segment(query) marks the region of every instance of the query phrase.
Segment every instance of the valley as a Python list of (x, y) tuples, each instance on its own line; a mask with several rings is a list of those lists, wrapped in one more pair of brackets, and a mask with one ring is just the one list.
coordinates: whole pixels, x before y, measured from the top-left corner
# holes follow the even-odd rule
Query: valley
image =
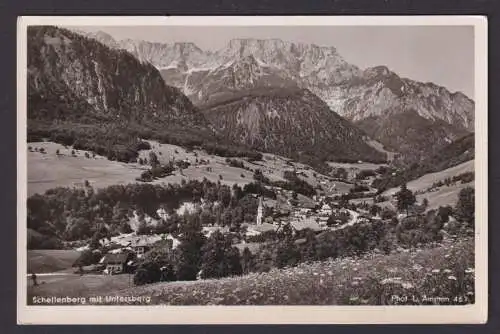
[(93, 34), (58, 27), (34, 26), (28, 30), (27, 246), (28, 254), (27, 272), (40, 276), (27, 287), (28, 298), (56, 296), (88, 297), (106, 294), (147, 296), (153, 304), (190, 305), (257, 305), (285, 304), (391, 305), (387, 291), (434, 294), (436, 285), (445, 296), (460, 295), (470, 303), (474, 302), (475, 165), (474, 128), (474, 102), (460, 92), (404, 78), (382, 65), (363, 69), (345, 61), (335, 47), (276, 40), (234, 39), (218, 51), (204, 51), (191, 42), (168, 44), (128, 39), (118, 40), (102, 32)]

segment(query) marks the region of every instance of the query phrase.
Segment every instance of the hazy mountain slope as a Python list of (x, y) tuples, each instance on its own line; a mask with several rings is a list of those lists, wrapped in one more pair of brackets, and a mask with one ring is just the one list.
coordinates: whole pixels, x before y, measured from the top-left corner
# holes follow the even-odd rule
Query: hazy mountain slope
[(475, 138), (473, 134), (469, 134), (454, 141), (444, 146), (433, 154), (418, 162), (414, 163), (407, 168), (400, 170), (394, 175), (388, 175), (387, 177), (376, 180), (377, 181), (372, 185), (379, 189), (386, 189), (399, 186), (404, 182), (416, 179), (426, 174), (437, 172), (453, 167), (474, 159), (475, 155)]
[[(113, 157), (119, 156), (126, 160), (130, 155), (126, 152), (130, 146), (137, 142), (137, 137), (163, 136), (201, 140), (211, 137), (213, 132), (205, 118), (179, 89), (166, 85), (157, 69), (149, 63), (142, 63), (126, 51), (111, 49), (100, 43), (67, 30), (49, 26), (29, 27), (28, 35), (28, 137), (49, 137), (55, 141), (70, 145), (77, 143), (77, 147), (89, 149)], [(119, 150), (120, 154), (111, 153)]]
[[(344, 60), (334, 47), (326, 47), (309, 44), (285, 42), (279, 39), (236, 39), (229, 41), (225, 47), (215, 52), (206, 52), (192, 45), (183, 49), (188, 51), (178, 52), (174, 44), (150, 43), (142, 41), (110, 41), (109, 36), (95, 36), (111, 46), (130, 50), (140, 59), (146, 59), (160, 69), (165, 82), (179, 88), (197, 105), (211, 105), (235, 95), (245, 95), (247, 90), (264, 89), (271, 87), (293, 87), (306, 88), (326, 102), (332, 111), (360, 126), (375, 139), (413, 161), (432, 154), (454, 139), (474, 131), (474, 102), (460, 92), (453, 93), (432, 83), (424, 83), (400, 77), (385, 66), (379, 66), (362, 70)], [(141, 47), (144, 43), (148, 43), (155, 51)]]
[[(285, 42), (279, 39), (233, 39), (223, 48), (215, 52), (202, 51), (192, 43), (181, 43), (169, 44), (127, 40), (119, 41), (110, 40), (110, 35), (93, 33), (93, 37), (112, 47), (119, 47), (130, 51), (140, 59), (145, 59), (159, 68), (167, 68), (162, 73), (167, 82), (181, 89), (196, 103), (205, 101), (197, 96), (207, 96), (206, 91), (209, 81), (217, 81), (222, 78), (215, 74), (233, 62), (250, 56), (254, 57), (263, 71), (279, 72), (281, 77), (296, 82), (300, 87), (307, 88), (324, 100), (332, 110), (349, 119), (357, 121), (367, 117), (379, 115), (389, 109), (405, 108), (415, 109), (422, 117), (433, 120), (440, 119), (457, 127), (461, 127), (472, 131), (474, 122), (474, 102), (460, 92), (452, 93), (443, 87), (430, 83), (423, 83), (401, 78), (384, 66), (380, 66), (363, 70), (346, 62), (334, 47), (325, 47), (309, 44)], [(199, 84), (199, 77), (203, 77), (204, 84)]]
[(297, 158), (310, 155), (324, 160), (351, 161), (363, 160), (368, 161), (384, 161), (386, 156), (367, 144), (364, 138), (364, 133), (330, 110), (324, 102), (307, 89), (286, 89), (258, 90), (249, 91), (248, 95), (242, 96), (219, 103), (203, 110), (204, 114), (214, 125), (218, 131), (231, 141), (237, 141), (260, 150), (273, 152)]
[(332, 109), (349, 120), (358, 121), (375, 116), (382, 116), (388, 113), (394, 113), (414, 110), (422, 117), (432, 121), (441, 120), (460, 129), (474, 130), (474, 102), (461, 93), (450, 93), (446, 88), (430, 83), (423, 83), (400, 77), (385, 66), (380, 66), (366, 69), (360, 76), (353, 79), (347, 84), (330, 88), (333, 94), (327, 95), (318, 91), (318, 95), (336, 106)]
[(421, 116), (414, 110), (407, 110), (409, 111), (379, 116), (371, 116), (355, 123), (358, 127), (366, 132), (371, 138), (375, 138), (387, 148), (401, 153), (407, 162), (418, 161), (438, 151), (443, 147), (455, 140), (467, 134), (467, 131), (455, 128), (441, 120), (432, 121)]
[[(57, 111), (60, 117), (74, 119), (91, 116), (141, 121), (142, 120), (165, 123), (172, 122), (183, 122), (204, 123), (204, 118), (193, 106), (187, 97), (177, 89), (166, 85), (157, 71), (152, 65), (139, 62), (127, 52), (112, 50), (101, 44), (66, 30), (50, 27), (31, 27), (29, 31), (28, 74), (29, 118), (49, 118), (56, 115), (49, 113)], [(83, 109), (65, 108), (45, 111), (40, 108), (34, 108), (32, 103), (41, 103), (52, 98), (65, 104), (77, 99)]]

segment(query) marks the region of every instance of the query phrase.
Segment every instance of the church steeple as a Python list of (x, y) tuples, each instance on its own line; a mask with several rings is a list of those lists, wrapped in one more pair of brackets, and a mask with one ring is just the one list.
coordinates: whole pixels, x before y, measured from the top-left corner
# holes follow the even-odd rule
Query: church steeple
[(259, 205), (257, 211), (257, 219), (256, 223), (257, 225), (261, 225), (262, 224), (263, 212), (263, 206), (262, 197), (259, 197)]

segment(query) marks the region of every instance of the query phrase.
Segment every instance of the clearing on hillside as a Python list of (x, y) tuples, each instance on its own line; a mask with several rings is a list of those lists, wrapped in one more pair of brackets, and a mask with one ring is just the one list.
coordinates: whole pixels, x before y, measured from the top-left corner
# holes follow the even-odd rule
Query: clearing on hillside
[(80, 252), (75, 250), (27, 250), (27, 268), (28, 272), (43, 273), (48, 273), (70, 269), (75, 261), (80, 255)]

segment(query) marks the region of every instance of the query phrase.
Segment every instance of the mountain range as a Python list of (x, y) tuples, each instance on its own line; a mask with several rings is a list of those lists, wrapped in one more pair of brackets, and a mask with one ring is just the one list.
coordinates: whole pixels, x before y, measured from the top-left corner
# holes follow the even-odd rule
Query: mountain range
[[(275, 85), (272, 78), (281, 83), (283, 79), (272, 71), (267, 72), (260, 84), (273, 83), (263, 94), (259, 86), (254, 87), (247, 82), (258, 78), (241, 77), (234, 90), (211, 100), (211, 105), (206, 104), (195, 106), (181, 90), (166, 83), (159, 70), (148, 61), (114, 45), (112, 39), (101, 36), (105, 44), (65, 29), (54, 27), (30, 27), (28, 34), (28, 135), (37, 138), (41, 137), (87, 149), (125, 161), (135, 158), (137, 154), (129, 154), (131, 142), (135, 148), (137, 138), (154, 138), (165, 142), (187, 146), (213, 144), (209, 150), (234, 156), (240, 154), (242, 150), (259, 150), (297, 156), (298, 159), (313, 156), (319, 151), (325, 160), (340, 160), (355, 159), (373, 161), (385, 161), (385, 154), (368, 145), (365, 134), (351, 123), (330, 110), (328, 106), (308, 89), (300, 88), (290, 80), (288, 85)], [(233, 87), (222, 80), (214, 84), (213, 90), (224, 92), (224, 87)], [(256, 66), (254, 57), (249, 56), (241, 66)], [(179, 54), (192, 55), (191, 51), (174, 46), (171, 50), (178, 50)], [(238, 116), (231, 115), (233, 108), (239, 106)], [(250, 73), (242, 67), (241, 74)], [(220, 76), (224, 77), (226, 73), (221, 69)]]
[(245, 91), (273, 88), (306, 89), (321, 98), (333, 112), (356, 124), (374, 139), (380, 142), (388, 149), (416, 159), (432, 154), (443, 146), (474, 131), (474, 102), (461, 92), (453, 92), (432, 83), (424, 83), (401, 77), (384, 66), (361, 69), (345, 61), (335, 48), (283, 41), (279, 39), (233, 39), (223, 48), (217, 51), (203, 51), (192, 43), (156, 43), (140, 40), (117, 40), (103, 32), (85, 34), (111, 47), (126, 50), (142, 61), (151, 63), (159, 69), (166, 83), (178, 88), (198, 106), (205, 108), (239, 96), (246, 95)]
[(112, 49), (98, 42), (65, 29), (49, 26), (33, 26), (28, 29), (27, 75), (28, 139), (49, 138), (55, 141), (94, 151), (100, 154), (126, 161), (135, 155), (128, 152), (137, 142), (137, 137), (147, 138), (157, 131), (171, 135), (175, 134), (205, 138), (212, 136), (213, 131), (203, 115), (179, 89), (166, 85), (157, 69), (149, 63), (142, 63), (129, 53), (123, 50)]

